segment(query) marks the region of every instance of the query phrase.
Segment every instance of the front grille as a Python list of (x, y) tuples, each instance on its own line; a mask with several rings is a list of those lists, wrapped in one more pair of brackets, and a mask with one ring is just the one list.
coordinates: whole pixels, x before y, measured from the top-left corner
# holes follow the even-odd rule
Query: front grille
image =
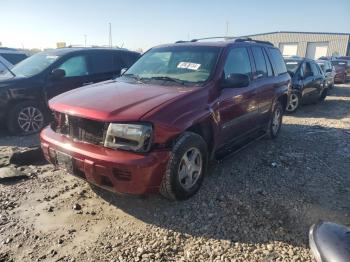
[(55, 112), (55, 117), (54, 121), (51, 126), (54, 131), (61, 134), (65, 135), (75, 140), (84, 142), (99, 145), (103, 145), (108, 125), (107, 123), (82, 118), (62, 113)]

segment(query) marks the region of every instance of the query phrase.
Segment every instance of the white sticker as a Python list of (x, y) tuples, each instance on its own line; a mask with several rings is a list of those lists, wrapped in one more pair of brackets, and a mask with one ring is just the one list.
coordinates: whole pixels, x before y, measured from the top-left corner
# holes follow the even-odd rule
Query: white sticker
[(299, 63), (297, 62), (287, 62), (286, 64), (290, 65), (288, 64), (292, 65), (295, 65)]
[(180, 62), (177, 66), (177, 68), (181, 68), (193, 70), (198, 70), (201, 65), (201, 64), (186, 62)]

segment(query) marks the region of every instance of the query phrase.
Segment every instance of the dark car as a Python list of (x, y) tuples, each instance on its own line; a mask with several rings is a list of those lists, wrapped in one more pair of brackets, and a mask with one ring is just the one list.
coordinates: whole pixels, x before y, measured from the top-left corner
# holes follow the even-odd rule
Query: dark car
[(13, 48), (1, 47), (0, 48), (0, 58), (2, 58), (4, 59), (12, 65), (12, 66), (20, 62), (28, 57), (24, 52)]
[(336, 73), (336, 72), (335, 68), (330, 61), (326, 60), (316, 60), (317, 63), (321, 68), (325, 76), (326, 80), (326, 86), (330, 89), (334, 87), (334, 80)]
[(337, 83), (345, 83), (347, 78), (347, 61), (345, 60), (332, 60), (331, 62), (332, 64), (335, 68), (336, 72), (334, 81)]
[(338, 60), (347, 61), (346, 74), (346, 81), (350, 81), (350, 56), (341, 56), (337, 58)]
[(328, 91), (328, 87), (326, 84), (326, 80), (323, 72), (319, 65), (313, 60), (305, 58), (299, 58), (285, 59), (287, 69), (291, 76), (292, 80), (292, 91), (290, 97), (289, 103), (287, 107), (287, 111), (291, 113), (295, 111), (302, 104), (308, 103), (312, 103), (323, 100), (326, 98)]
[(139, 57), (139, 53), (121, 49), (93, 48), (62, 48), (36, 54), (30, 57), (16, 65), (10, 70), (0, 75), (0, 119), (5, 122), (9, 130), (14, 134), (28, 134), (40, 131), (50, 116), (47, 104), (48, 99), (62, 93), (81, 86), (103, 81), (119, 76), (122, 68), (131, 66)]
[(179, 200), (188, 198), (197, 192), (202, 182), (209, 160), (225, 155), (233, 148), (244, 143), (249, 138), (264, 135), (273, 138), (279, 134), (284, 110), (287, 104), (290, 81), (280, 50), (270, 43), (254, 41), (250, 39), (236, 39), (235, 41), (203, 42), (196, 40), (155, 47), (147, 52), (119, 78), (94, 85), (77, 89), (56, 97), (48, 102), (55, 115), (55, 121), (41, 132), (41, 146), (48, 161), (89, 182), (112, 191), (131, 194), (141, 194), (160, 192), (167, 198)]

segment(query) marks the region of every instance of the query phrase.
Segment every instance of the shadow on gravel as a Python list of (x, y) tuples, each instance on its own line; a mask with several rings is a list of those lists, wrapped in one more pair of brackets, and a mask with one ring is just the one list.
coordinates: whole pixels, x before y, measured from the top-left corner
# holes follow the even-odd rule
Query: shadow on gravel
[(146, 198), (134, 198), (118, 196), (95, 187), (92, 188), (99, 196), (116, 207), (137, 218), (149, 224), (183, 233), (206, 238), (223, 239), (248, 243), (266, 243), (272, 241), (281, 241), (297, 246), (308, 246), (308, 228), (319, 219), (331, 220), (343, 224), (349, 223), (350, 197), (350, 177), (344, 174), (344, 170), (349, 170), (349, 155), (336, 151), (348, 146), (350, 149), (350, 142), (345, 146), (347, 136), (342, 129), (327, 128), (320, 130), (311, 126), (297, 125), (284, 125), (280, 136), (275, 140), (262, 140), (242, 151), (235, 156), (229, 158), (222, 163), (211, 166), (202, 188), (195, 196), (187, 201), (179, 202), (170, 202), (158, 196), (153, 196)]

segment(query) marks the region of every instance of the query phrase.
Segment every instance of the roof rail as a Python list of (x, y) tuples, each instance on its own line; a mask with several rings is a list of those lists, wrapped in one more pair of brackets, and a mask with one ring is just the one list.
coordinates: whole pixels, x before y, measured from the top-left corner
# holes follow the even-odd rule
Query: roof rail
[(117, 46), (111, 46), (113, 47), (108, 46), (104, 46), (92, 45), (69, 45), (65, 47), (61, 47), (64, 48), (110, 48), (123, 49), (125, 48), (121, 48)]
[(236, 42), (253, 42), (258, 43), (265, 44), (269, 45), (274, 46), (271, 42), (267, 41), (255, 40), (251, 38), (237, 38), (233, 40)]
[(182, 40), (174, 42), (177, 43), (181, 43), (192, 42), (196, 42), (204, 40), (219, 39), (223, 39), (227, 40), (231, 38), (229, 37), (223, 36), (219, 36), (217, 37), (213, 37), (199, 38), (190, 40), (186, 41), (188, 40)]

